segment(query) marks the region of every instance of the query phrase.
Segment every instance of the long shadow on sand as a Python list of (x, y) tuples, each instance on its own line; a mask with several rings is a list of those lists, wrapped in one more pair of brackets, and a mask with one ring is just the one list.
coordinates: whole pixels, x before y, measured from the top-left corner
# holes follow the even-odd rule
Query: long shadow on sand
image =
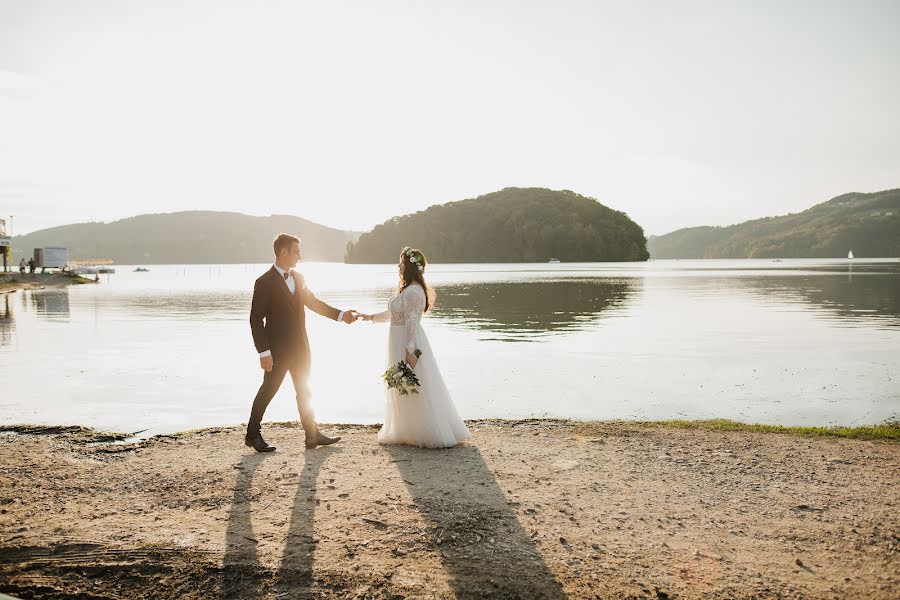
[(478, 449), (473, 446), (463, 446), (442, 450), (428, 450), (399, 446), (385, 447), (395, 462), (420, 513), (428, 520), (456, 598), (500, 597), (505, 598), (565, 598), (561, 588), (529, 536), (522, 527)]
[[(256, 470), (269, 455), (256, 453), (243, 456), (237, 467), (238, 470), (226, 533), (226, 545), (220, 598), (258, 598), (270, 594), (272, 573), (260, 564), (257, 547), (258, 542), (253, 534), (252, 521), (253, 481)], [(283, 559), (275, 578), (275, 597), (311, 597), (313, 580), (314, 522), (317, 481), (322, 465), (328, 457), (341, 450), (329, 447), (306, 452), (293, 503)]]
[(275, 584), (275, 597), (300, 598), (313, 597), (313, 556), (317, 541), (314, 537), (314, 514), (317, 503), (316, 499), (317, 483), (322, 464), (332, 455), (341, 451), (338, 447), (321, 447), (304, 453), (304, 461), (294, 499), (284, 553)]
[(268, 455), (256, 453), (243, 456), (236, 467), (238, 471), (226, 531), (226, 546), (223, 564), (223, 576), (220, 590), (222, 598), (257, 598), (262, 594), (265, 582), (268, 578), (268, 573), (259, 564), (256, 539), (253, 533), (251, 517), (252, 484), (255, 472)]

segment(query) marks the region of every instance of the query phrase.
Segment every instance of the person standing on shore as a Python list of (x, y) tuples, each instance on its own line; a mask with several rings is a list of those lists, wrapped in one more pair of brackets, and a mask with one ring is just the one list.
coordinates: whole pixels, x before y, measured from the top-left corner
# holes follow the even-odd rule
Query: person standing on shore
[(305, 433), (306, 449), (336, 443), (340, 438), (329, 438), (319, 431), (311, 404), (311, 397), (307, 383), (311, 362), (310, 350), (305, 323), (305, 307), (331, 319), (349, 324), (357, 320), (356, 310), (341, 311), (318, 299), (306, 285), (302, 276), (292, 270), (301, 258), (299, 238), (281, 233), (274, 239), (273, 246), (276, 259), (274, 265), (255, 282), (250, 317), (251, 332), (264, 375), (263, 382), (253, 402), (244, 443), (260, 452), (270, 452), (276, 449), (264, 441), (261, 434), (261, 422), (267, 406), (277, 392), (286, 374), (290, 372), (294, 386), (301, 424)]
[(436, 294), (425, 281), (426, 257), (420, 250), (405, 246), (399, 255), (398, 268), (399, 279), (396, 293), (390, 300), (385, 311), (373, 315), (361, 314), (362, 319), (373, 322), (390, 322), (387, 359), (386, 363), (389, 367), (405, 360), (420, 382), (415, 398), (411, 400), (392, 387), (385, 390), (385, 412), (384, 423), (378, 434), (378, 443), (410, 445), (425, 448), (447, 448), (455, 446), (471, 437), (466, 425), (460, 417), (441, 373), (437, 360), (421, 322), (422, 316), (432, 307)]
[(35, 272), (36, 264), (33, 258), (30, 258), (28, 262), (29, 271), (32, 276)]
[(22, 258), (20, 262), (19, 267), (20, 274), (24, 274), (27, 266), (26, 262), (24, 258)]

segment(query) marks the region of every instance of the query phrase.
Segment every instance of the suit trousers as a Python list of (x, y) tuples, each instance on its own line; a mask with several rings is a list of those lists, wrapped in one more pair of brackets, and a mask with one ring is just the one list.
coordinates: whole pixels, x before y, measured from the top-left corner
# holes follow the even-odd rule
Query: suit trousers
[(279, 389), (287, 373), (290, 372), (296, 394), (296, 400), (301, 424), (305, 430), (316, 429), (314, 412), (311, 405), (311, 395), (308, 388), (307, 380), (308, 376), (304, 369), (295, 363), (287, 363), (283, 361), (275, 361), (272, 370), (264, 373), (263, 381), (254, 400), (247, 428), (247, 436), (252, 438), (259, 434), (264, 413), (268, 405)]

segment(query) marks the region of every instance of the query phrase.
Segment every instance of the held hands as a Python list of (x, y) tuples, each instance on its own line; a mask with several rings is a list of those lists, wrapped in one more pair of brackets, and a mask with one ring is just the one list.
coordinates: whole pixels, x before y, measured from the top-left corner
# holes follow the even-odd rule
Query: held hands
[(355, 309), (351, 309), (344, 312), (342, 319), (345, 324), (352, 324), (364, 316), (360, 313), (358, 313)]
[(351, 312), (355, 313), (357, 320), (362, 320), (368, 322), (375, 322), (375, 314), (360, 313), (360, 312), (354, 310)]

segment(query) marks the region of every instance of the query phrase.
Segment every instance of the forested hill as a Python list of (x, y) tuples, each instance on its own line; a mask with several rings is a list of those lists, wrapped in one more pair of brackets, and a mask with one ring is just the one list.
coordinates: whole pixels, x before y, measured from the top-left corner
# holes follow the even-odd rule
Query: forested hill
[(872, 193), (847, 193), (799, 213), (759, 219), (725, 227), (696, 227), (678, 230), (662, 236), (650, 236), (648, 246), (653, 259), (732, 258), (812, 258), (845, 257), (851, 249), (856, 257), (900, 257), (900, 188)]
[(357, 233), (333, 229), (295, 216), (279, 215), (260, 217), (228, 212), (193, 211), (175, 213), (142, 215), (108, 223), (86, 223), (67, 225), (33, 232), (13, 239), (14, 259), (32, 255), (33, 248), (47, 246), (63, 246), (68, 248), (70, 260), (95, 259), (111, 259), (118, 264), (173, 264), (190, 263), (213, 264), (270, 262), (273, 258), (272, 241), (278, 233), (289, 233), (301, 237), (304, 259), (312, 261), (343, 261), (347, 243), (357, 238)]
[(402, 246), (418, 247), (423, 250), (430, 261), (445, 263), (522, 262), (545, 262), (552, 258), (567, 262), (622, 261), (642, 261), (648, 258), (643, 230), (624, 213), (608, 208), (594, 199), (567, 190), (557, 191), (540, 188), (508, 188), (474, 198), (430, 207), (416, 213), (393, 218), (363, 235), (347, 249), (347, 263), (383, 263), (396, 261)]

